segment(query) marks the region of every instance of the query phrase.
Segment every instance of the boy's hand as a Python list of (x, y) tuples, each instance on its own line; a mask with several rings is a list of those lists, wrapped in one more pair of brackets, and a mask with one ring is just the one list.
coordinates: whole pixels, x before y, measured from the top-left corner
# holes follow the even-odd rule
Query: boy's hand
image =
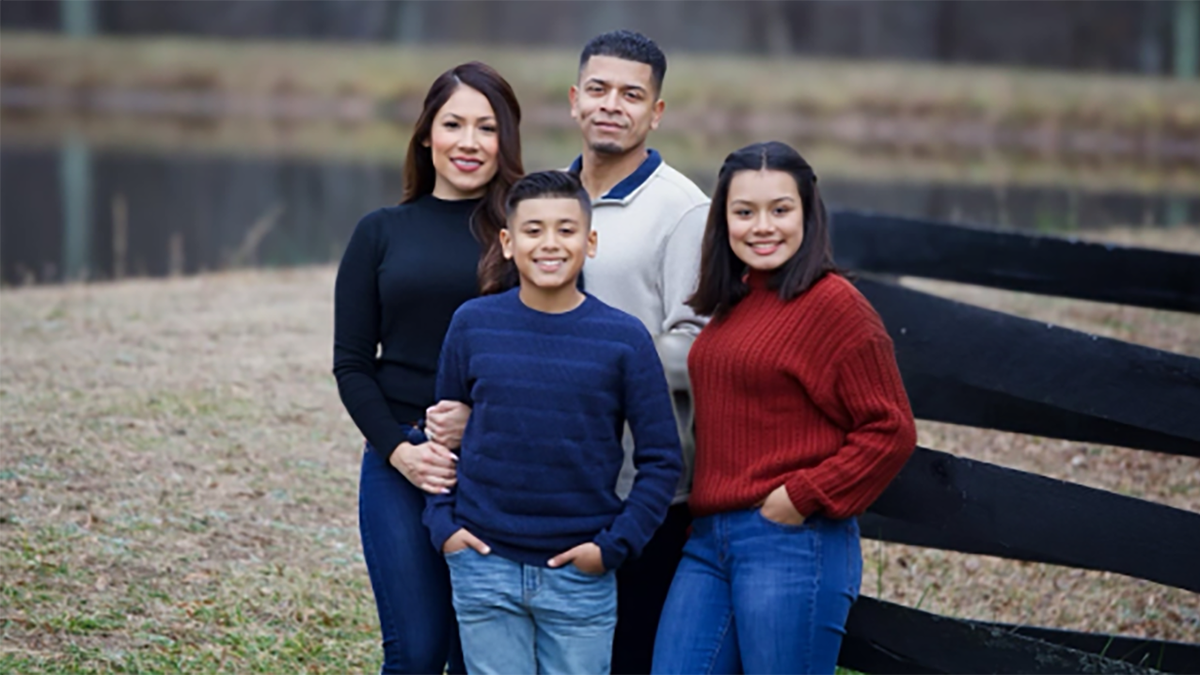
[(465, 428), (471, 412), (471, 408), (463, 403), (455, 401), (443, 400), (426, 409), (425, 430), (428, 437), (450, 450), (460, 449)]
[(606, 573), (604, 566), (600, 547), (594, 543), (588, 542), (577, 546), (552, 558), (547, 565), (552, 568), (558, 568), (571, 562), (580, 570), (588, 574), (599, 575)]
[(448, 554), (457, 552), (468, 548), (472, 548), (482, 555), (486, 555), (490, 554), (490, 548), (483, 542), (464, 528), (459, 528), (443, 545), (442, 550), (443, 554)]
[(446, 494), (456, 482), (456, 466), (457, 456), (436, 442), (432, 441), (418, 445), (413, 445), (407, 442), (400, 443), (390, 457), (389, 462), (407, 479), (418, 488), (432, 494)]

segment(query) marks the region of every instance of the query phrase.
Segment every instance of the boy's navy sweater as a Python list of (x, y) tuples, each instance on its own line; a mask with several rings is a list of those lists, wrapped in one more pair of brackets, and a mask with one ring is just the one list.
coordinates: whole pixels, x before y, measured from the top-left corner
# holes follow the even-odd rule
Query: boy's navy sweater
[[(664, 373), (652, 339), (639, 320), (588, 295), (579, 307), (557, 315), (527, 308), (514, 290), (465, 302), (454, 315), (441, 354), (435, 397), (465, 402), (473, 408), (462, 442), (456, 488), (451, 494), (429, 497), (424, 519), (437, 549), (459, 528), (465, 528), (507, 559), (544, 567), (551, 557), (585, 542), (599, 545), (605, 568), (611, 570), (639, 554), (663, 520), (681, 472), (680, 444)], [(627, 420), (636, 444), (637, 480), (624, 503), (614, 492), (623, 458), (621, 438)]]

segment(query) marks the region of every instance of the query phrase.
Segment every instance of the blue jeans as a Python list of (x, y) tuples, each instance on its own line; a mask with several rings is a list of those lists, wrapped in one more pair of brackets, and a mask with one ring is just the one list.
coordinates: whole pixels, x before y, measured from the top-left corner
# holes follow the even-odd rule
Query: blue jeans
[(364, 555), (376, 601), (381, 626), (384, 657), (382, 673), (442, 673), (449, 661), (449, 673), (465, 673), (451, 601), (448, 571), (440, 553), (433, 548), (428, 531), (422, 523), (425, 495), (407, 480), (368, 444), (362, 459), (359, 501), (359, 523)]
[(585, 673), (607, 674), (610, 670), (613, 633), (616, 622), (616, 579), (614, 570), (598, 575), (585, 573), (572, 564), (556, 569), (523, 564), (492, 554), (484, 556), (469, 548), (445, 555), (452, 581), (453, 599), (469, 675), (516, 674), (563, 675)]
[(657, 633), (652, 673), (834, 673), (848, 612), (858, 593), (863, 569), (857, 519), (835, 520), (816, 515), (797, 527), (768, 521), (757, 508), (697, 518), (667, 598)]

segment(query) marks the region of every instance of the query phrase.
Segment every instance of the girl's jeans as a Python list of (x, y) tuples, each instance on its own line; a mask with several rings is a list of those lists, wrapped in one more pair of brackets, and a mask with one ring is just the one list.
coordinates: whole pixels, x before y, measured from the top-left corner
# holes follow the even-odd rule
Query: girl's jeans
[(384, 656), (382, 673), (442, 673), (449, 663), (449, 673), (465, 673), (454, 619), (447, 568), (440, 553), (434, 549), (422, 520), (425, 503), (424, 493), (410, 483), (368, 444), (363, 456), (360, 480), (359, 520), (364, 556), (377, 605), (381, 627)]
[(655, 644), (653, 673), (834, 673), (848, 612), (858, 593), (863, 569), (857, 519), (833, 520), (816, 514), (799, 526), (784, 525), (766, 519), (757, 509), (697, 517), (663, 610)]
[(556, 569), (519, 563), (494, 554), (482, 555), (469, 548), (445, 555), (451, 576), (454, 603), (468, 671), (471, 675), (532, 674), (548, 675), (607, 674), (610, 670), (613, 635), (616, 622), (616, 580), (614, 570), (598, 575), (585, 573), (572, 564)]

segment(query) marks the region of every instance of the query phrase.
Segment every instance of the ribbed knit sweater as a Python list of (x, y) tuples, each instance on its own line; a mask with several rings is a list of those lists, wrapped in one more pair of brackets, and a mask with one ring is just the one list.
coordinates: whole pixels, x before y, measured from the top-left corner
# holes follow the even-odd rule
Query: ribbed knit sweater
[[(443, 347), (437, 382), (437, 399), (459, 400), (473, 407), (460, 450), (457, 485), (450, 495), (429, 496), (424, 518), (437, 549), (462, 526), (502, 556), (526, 564), (545, 566), (552, 556), (589, 541), (599, 545), (605, 569), (615, 569), (631, 556), (638, 555), (665, 517), (681, 472), (680, 444), (664, 373), (650, 334), (637, 319), (588, 295), (579, 307), (564, 313), (545, 313), (526, 307), (515, 290), (466, 302), (454, 315)], [(624, 454), (621, 441), (626, 420), (632, 430), (637, 477), (626, 501), (620, 500), (615, 489)]]
[(768, 274), (753, 271), (749, 276), (750, 292), (723, 317), (708, 324), (696, 340), (688, 358), (696, 415), (696, 467), (690, 506), (696, 516), (752, 508), (782, 484), (797, 510), (806, 517), (819, 513), (835, 519), (859, 515), (878, 497), (903, 466), (915, 447), (916, 433), (911, 409), (896, 365), (893, 345), (877, 313), (857, 290), (842, 276), (830, 273), (788, 303), (767, 287)]

